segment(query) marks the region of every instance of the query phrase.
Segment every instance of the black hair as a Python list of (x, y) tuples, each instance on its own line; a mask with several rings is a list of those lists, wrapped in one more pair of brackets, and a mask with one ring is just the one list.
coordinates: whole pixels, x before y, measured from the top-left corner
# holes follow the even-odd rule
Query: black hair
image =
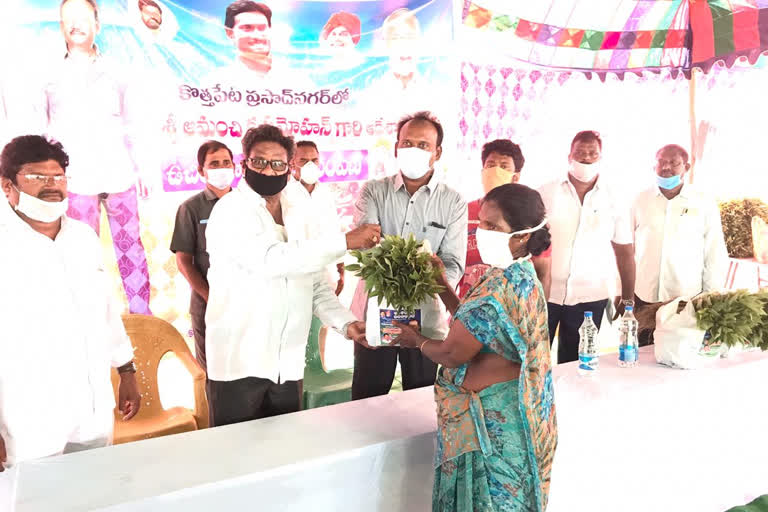
[[(510, 226), (513, 232), (533, 228), (540, 224), (546, 217), (546, 209), (540, 195), (536, 190), (520, 184), (505, 184), (493, 189), (485, 196), (484, 201), (494, 203), (500, 210), (504, 219)], [(542, 254), (551, 245), (551, 238), (548, 226), (544, 226), (532, 233), (527, 243), (528, 252), (534, 256)]]
[(285, 136), (278, 127), (266, 124), (248, 129), (242, 140), (242, 147), (245, 158), (249, 158), (250, 151), (255, 144), (262, 142), (274, 142), (282, 146), (287, 151), (287, 161), (290, 162), (293, 157), (295, 147), (293, 138), (289, 136)]
[[(84, 0), (93, 8), (94, 12), (94, 16), (96, 21), (98, 22), (99, 20), (99, 8), (97, 2), (94, 0)], [(60, 6), (60, 10), (66, 3), (71, 0), (62, 0)]]
[(272, 11), (267, 5), (250, 0), (237, 0), (226, 7), (225, 20), (225, 27), (230, 29), (234, 28), (235, 22), (235, 17), (240, 14), (250, 12), (258, 12), (262, 14), (266, 17), (269, 27), (271, 27)]
[(145, 7), (154, 7), (158, 9), (161, 14), (162, 14), (162, 9), (159, 4), (152, 0), (139, 0), (138, 2), (138, 6), (140, 10), (144, 8)]
[(421, 111), (404, 117), (398, 122), (397, 129), (397, 139), (399, 139), (402, 129), (409, 121), (425, 121), (431, 123), (435, 128), (437, 132), (437, 136), (436, 147), (441, 147), (444, 135), (443, 127), (436, 117), (427, 111)]
[(25, 135), (14, 138), (5, 146), (0, 154), (0, 176), (9, 179), (12, 183), (17, 184), (17, 175), (23, 165), (53, 160), (57, 162), (65, 172), (69, 164), (69, 158), (60, 142), (37, 135)]
[(504, 156), (512, 157), (517, 172), (520, 172), (524, 166), (525, 160), (520, 146), (508, 139), (498, 139), (487, 143), (482, 147), (481, 157), (483, 166), (491, 153), (495, 152)]
[(668, 144), (663, 147), (657, 151), (657, 157), (663, 151), (669, 149), (675, 150), (676, 153), (683, 159), (684, 163), (689, 163), (689, 155), (687, 151), (681, 146), (676, 144)]
[(319, 150), (318, 147), (315, 142), (307, 140), (302, 140), (295, 143), (296, 148), (305, 147), (309, 147), (314, 148), (319, 154)]
[(585, 130), (577, 133), (574, 137), (571, 144), (571, 151), (577, 143), (582, 143), (597, 142), (598, 146), (602, 151), (602, 140), (599, 133), (597, 131), (589, 130)]
[(232, 152), (224, 143), (214, 140), (208, 140), (201, 145), (198, 150), (197, 155), (197, 160), (200, 168), (202, 168), (205, 162), (205, 159), (208, 154), (209, 153), (217, 151), (221, 149), (226, 149), (230, 156), (230, 161), (234, 158)]

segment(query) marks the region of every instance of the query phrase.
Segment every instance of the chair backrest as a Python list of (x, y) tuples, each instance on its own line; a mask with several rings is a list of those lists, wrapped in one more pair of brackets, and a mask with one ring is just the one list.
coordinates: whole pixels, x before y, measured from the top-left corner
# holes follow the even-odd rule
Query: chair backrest
[(316, 317), (313, 317), (308, 339), (305, 355), (305, 365), (306, 369), (313, 373), (320, 373), (324, 372), (319, 348), (319, 334), (322, 324)]
[[(125, 314), (122, 318), (127, 333), (134, 348), (134, 360), (137, 370), (137, 380), (142, 397), (141, 406), (137, 417), (150, 417), (163, 411), (158, 386), (158, 370), (160, 361), (165, 354), (172, 351), (176, 354), (191, 353), (183, 338), (171, 324), (159, 318), (147, 315)], [(111, 374), (117, 402), (118, 380), (117, 372), (113, 370)]]

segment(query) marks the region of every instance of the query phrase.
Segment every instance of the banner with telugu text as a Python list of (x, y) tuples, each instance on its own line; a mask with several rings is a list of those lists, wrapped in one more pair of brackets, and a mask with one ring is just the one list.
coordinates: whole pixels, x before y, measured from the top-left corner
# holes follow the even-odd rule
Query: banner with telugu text
[[(46, 133), (61, 141), (70, 155), (70, 191), (79, 196), (101, 198), (87, 207), (99, 209), (90, 223), (100, 230), (107, 260), (115, 262), (115, 288), (134, 312), (145, 297), (153, 314), (173, 322), (182, 333), (188, 332), (189, 286), (177, 270), (169, 245), (178, 204), (204, 188), (196, 158), (197, 148), (208, 138), (223, 141), (235, 154), (237, 180), (242, 175), (240, 139), (248, 128), (264, 123), (274, 124), (297, 140), (312, 140), (319, 146), (324, 174), (320, 181), (332, 186), (344, 225), (351, 225), (353, 205), (362, 182), (393, 174), (396, 123), (403, 114), (430, 109), (447, 127), (455, 125), (458, 68), (452, 52), (454, 3), (449, 0), (316, 1), (268, 1), (271, 19), (261, 11), (241, 12), (227, 22), (227, 0), (100, 0), (97, 15), (88, 0), (14, 0), (6, 0), (0, 27), (0, 65), (5, 72), (0, 77), (0, 143), (24, 133)], [(89, 37), (87, 14), (98, 18), (93, 34), (98, 56), (85, 66), (66, 58), (67, 42)], [(140, 199), (131, 207), (133, 193)]]

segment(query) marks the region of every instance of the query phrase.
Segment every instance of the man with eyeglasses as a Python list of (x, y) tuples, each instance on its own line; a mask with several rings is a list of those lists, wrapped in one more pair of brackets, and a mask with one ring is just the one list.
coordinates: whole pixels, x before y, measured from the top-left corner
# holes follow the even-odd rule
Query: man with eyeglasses
[[(21, 462), (58, 454), (105, 446), (112, 440), (115, 400), (111, 379), (112, 368), (116, 368), (120, 376), (118, 405), (125, 421), (131, 419), (140, 409), (140, 396), (133, 363), (133, 350), (111, 296), (111, 287), (103, 267), (99, 239), (88, 226), (65, 216), (68, 204), (66, 172), (69, 160), (61, 144), (37, 135), (25, 135), (14, 139), (4, 147), (0, 156), (0, 183), (11, 209), (0, 226), (0, 266), (16, 271), (5, 272), (0, 290), (0, 472)], [(4, 492), (0, 492), (0, 508), (6, 510), (2, 501)]]
[(595, 325), (600, 328), (605, 310), (616, 286), (616, 267), (621, 281), (621, 295), (614, 297), (617, 318), (624, 311), (624, 301), (630, 301), (634, 298), (635, 268), (629, 210), (619, 203), (615, 194), (607, 185), (602, 175), (602, 140), (596, 131), (581, 131), (573, 138), (568, 156), (568, 171), (563, 177), (542, 187), (539, 191), (547, 211), (552, 243), (551, 287), (548, 302), (549, 334), (552, 344), (559, 326), (557, 363), (564, 363), (578, 360), (579, 330), (586, 311), (592, 311)]
[[(633, 203), (631, 216), (635, 247), (635, 259), (638, 271), (635, 290), (637, 306), (641, 307), (651, 303), (664, 302), (680, 297), (691, 297), (703, 292), (718, 290), (725, 286), (728, 267), (728, 255), (723, 234), (719, 209), (716, 202), (691, 185), (684, 182), (690, 166), (688, 153), (682, 146), (671, 144), (663, 147), (656, 153), (655, 176), (655, 185), (639, 194)], [(646, 345), (651, 338), (645, 336), (641, 341)]]
[(197, 152), (198, 170), (204, 180), (206, 185), (204, 190), (186, 200), (178, 209), (170, 249), (175, 254), (177, 266), (188, 282), (192, 290), (190, 302), (190, 313), (197, 361), (203, 369), (207, 369), (205, 353), (205, 314), (209, 291), (207, 276), (209, 265), (209, 257), (206, 247), (206, 226), (212, 211), (219, 199), (231, 191), (231, 185), (234, 178), (234, 167), (232, 151), (224, 144), (215, 140), (209, 140), (202, 144)]
[(210, 265), (208, 280), (210, 288), (206, 314), (206, 353), (214, 425), (218, 426), (298, 411), (303, 401), (302, 383), (307, 340), (313, 313), (326, 325), (359, 344), (365, 344), (365, 325), (342, 306), (327, 280), (325, 268), (343, 256), (347, 249), (366, 249), (378, 244), (381, 234), (379, 226), (363, 225), (345, 235), (340, 232), (320, 239), (307, 240), (301, 224), (286, 222), (291, 216), (290, 207), (283, 199), (283, 192), (290, 177), (289, 164), (295, 151), (293, 139), (283, 135), (279, 128), (268, 124), (247, 130), (242, 142), (244, 177), (235, 190), (220, 199), (210, 216), (206, 234)]

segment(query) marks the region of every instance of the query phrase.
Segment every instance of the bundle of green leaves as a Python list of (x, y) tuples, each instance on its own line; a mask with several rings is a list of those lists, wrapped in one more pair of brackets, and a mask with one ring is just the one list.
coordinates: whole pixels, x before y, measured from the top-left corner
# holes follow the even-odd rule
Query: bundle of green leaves
[(392, 235), (384, 237), (380, 245), (365, 251), (352, 251), (351, 253), (359, 263), (346, 266), (346, 268), (365, 281), (365, 288), (369, 297), (378, 297), (378, 304), (387, 303), (392, 307), (413, 314), (418, 306), (428, 299), (443, 291), (443, 287), (437, 283), (441, 270), (431, 263), (431, 251), (427, 248), (428, 242), (419, 242), (411, 234), (408, 239)]
[(718, 345), (733, 346), (737, 344), (759, 346), (764, 350), (768, 349), (768, 344), (765, 337), (768, 330), (768, 292), (752, 293), (745, 290), (738, 290), (733, 292), (723, 293), (712, 292), (694, 299), (698, 327), (710, 333), (709, 345)]

